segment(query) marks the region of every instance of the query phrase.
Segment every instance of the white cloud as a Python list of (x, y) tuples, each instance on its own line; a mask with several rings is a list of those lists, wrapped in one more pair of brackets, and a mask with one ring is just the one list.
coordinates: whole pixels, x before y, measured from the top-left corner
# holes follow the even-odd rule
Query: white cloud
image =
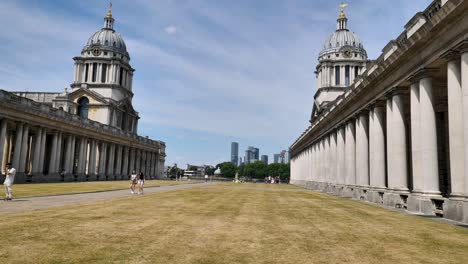
[(176, 26), (172, 25), (169, 26), (165, 28), (166, 33), (170, 34), (171, 35), (177, 33), (178, 30)]

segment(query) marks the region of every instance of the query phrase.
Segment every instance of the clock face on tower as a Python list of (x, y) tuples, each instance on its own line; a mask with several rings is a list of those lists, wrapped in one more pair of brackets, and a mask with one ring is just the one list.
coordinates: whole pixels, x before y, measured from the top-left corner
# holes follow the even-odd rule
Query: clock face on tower
[(99, 56), (101, 53), (100, 49), (96, 48), (95, 49), (94, 48), (92, 52), (94, 56)]
[(352, 50), (348, 48), (344, 49), (343, 50), (343, 56), (346, 58), (351, 58), (352, 56)]

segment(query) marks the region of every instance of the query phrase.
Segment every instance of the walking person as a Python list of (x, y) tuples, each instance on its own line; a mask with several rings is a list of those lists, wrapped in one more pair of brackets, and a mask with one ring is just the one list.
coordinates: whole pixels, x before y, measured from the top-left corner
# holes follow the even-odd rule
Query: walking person
[(11, 164), (12, 163), (7, 163), (6, 177), (4, 182), (5, 194), (6, 196), (5, 201), (11, 201), (12, 199), (12, 195), (13, 191), (12, 190), (12, 186), (14, 182), (14, 178), (16, 174), (16, 169), (13, 168)]
[(208, 175), (206, 173), (204, 177), (205, 179), (205, 183), (208, 182)]
[(140, 172), (140, 174), (138, 178), (138, 185), (139, 191), (138, 189), (138, 194), (143, 194), (143, 187), (145, 180), (143, 172)]
[(131, 180), (131, 194), (134, 194), (135, 193), (135, 189), (137, 182), (137, 175), (135, 170), (133, 170), (130, 178)]

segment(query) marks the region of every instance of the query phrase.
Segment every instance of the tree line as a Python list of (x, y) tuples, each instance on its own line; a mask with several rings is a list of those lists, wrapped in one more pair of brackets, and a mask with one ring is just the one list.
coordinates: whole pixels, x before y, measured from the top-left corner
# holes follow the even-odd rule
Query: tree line
[(226, 162), (218, 164), (215, 168), (220, 168), (223, 176), (229, 178), (234, 178), (237, 172), (240, 177), (244, 176), (256, 179), (264, 179), (265, 177), (272, 176), (274, 177), (279, 176), (283, 182), (288, 182), (290, 177), (290, 164), (271, 164), (267, 165), (262, 161), (258, 161), (248, 164), (243, 164), (237, 167), (232, 162)]

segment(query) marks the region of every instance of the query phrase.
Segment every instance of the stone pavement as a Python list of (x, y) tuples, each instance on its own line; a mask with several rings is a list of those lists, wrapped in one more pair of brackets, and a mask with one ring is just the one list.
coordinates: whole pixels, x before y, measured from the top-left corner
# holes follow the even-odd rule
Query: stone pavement
[[(61, 206), (100, 201), (130, 196), (132, 196), (129, 189), (127, 190), (122, 190), (99, 192), (64, 195), (47, 196), (26, 198), (19, 198), (8, 202), (0, 201), (0, 214), (13, 213), (18, 213)], [(179, 190), (216, 184), (216, 182), (210, 183), (198, 183), (174, 185), (155, 187), (150, 187), (144, 188), (144, 193), (147, 194)]]

